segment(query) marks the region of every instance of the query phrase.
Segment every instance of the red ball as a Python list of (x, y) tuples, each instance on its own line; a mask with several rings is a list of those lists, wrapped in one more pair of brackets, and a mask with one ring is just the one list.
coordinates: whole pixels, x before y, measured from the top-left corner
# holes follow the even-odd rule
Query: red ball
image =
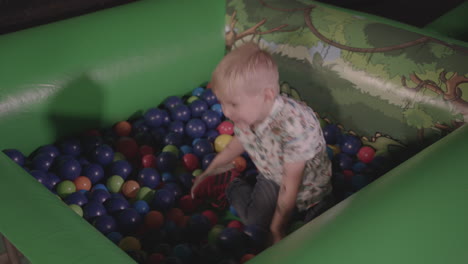
[(162, 213), (158, 211), (153, 210), (153, 211), (148, 212), (144, 218), (144, 222), (146, 226), (150, 229), (159, 229), (164, 223), (164, 217)]
[(238, 229), (240, 232), (243, 232), (243, 228), (244, 226), (241, 221), (235, 220), (230, 221), (227, 225), (227, 227), (234, 228)]
[(206, 210), (202, 212), (202, 216), (203, 215), (208, 218), (209, 222), (210, 220), (211, 226), (212, 226), (216, 225), (218, 221), (218, 215), (214, 212), (211, 210)]
[(131, 134), (132, 126), (129, 122), (125, 121), (121, 121), (121, 122), (116, 123), (114, 127), (114, 130), (117, 135), (121, 137), (126, 137), (130, 135)]
[(246, 169), (247, 165), (246, 159), (241, 156), (237, 156), (233, 161), (233, 163), (235, 167), (238, 172), (242, 172)]
[(141, 157), (142, 157), (149, 154), (154, 154), (154, 150), (153, 147), (147, 145), (143, 145), (139, 147), (139, 152)]
[(184, 212), (189, 214), (195, 211), (202, 202), (201, 200), (197, 198), (193, 199), (192, 198), (190, 195), (184, 195), (186, 196), (182, 196), (179, 201), (179, 208), (183, 210)]
[(138, 153), (138, 145), (134, 139), (129, 137), (122, 137), (117, 140), (115, 148), (116, 148), (116, 151), (121, 153), (129, 160), (134, 158)]
[(354, 175), (354, 172), (351, 170), (343, 170), (344, 179), (347, 181), (351, 181), (351, 179)]
[(141, 160), (141, 164), (143, 168), (156, 168), (156, 157), (152, 154), (148, 154), (144, 156), (143, 156)]
[(185, 216), (182, 210), (179, 208), (173, 207), (175, 208), (171, 208), (166, 214), (166, 219), (169, 220), (173, 221), (178, 227), (183, 227), (185, 223), (184, 222), (185, 219), (184, 218)]
[(249, 254), (251, 253), (243, 255), (240, 261), (241, 264), (242, 264), (255, 257), (255, 255), (253, 254)]
[(191, 172), (199, 168), (200, 167), (198, 158), (195, 154), (191, 153), (186, 153), (182, 158), (183, 164), (186, 169)]
[(362, 146), (364, 147), (361, 147), (357, 154), (358, 159), (364, 163), (370, 163), (373, 159), (375, 155), (375, 151), (372, 147), (366, 146)]
[(232, 122), (228, 121), (223, 121), (218, 125), (217, 130), (219, 133), (220, 134), (224, 134), (233, 135), (234, 133), (234, 124)]
[(163, 254), (159, 253), (154, 253), (150, 255), (149, 255), (147, 259), (146, 264), (159, 264), (164, 260), (165, 256)]

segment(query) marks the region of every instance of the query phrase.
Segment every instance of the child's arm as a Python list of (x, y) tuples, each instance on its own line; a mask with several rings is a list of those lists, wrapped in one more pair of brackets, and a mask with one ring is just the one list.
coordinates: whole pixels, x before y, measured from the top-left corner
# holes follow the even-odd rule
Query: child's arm
[(234, 166), (231, 162), (238, 156), (242, 154), (245, 150), (238, 138), (234, 135), (232, 139), (229, 143), (221, 152), (217, 154), (205, 171), (201, 175), (197, 176), (191, 190), (192, 197), (194, 197), (194, 191), (200, 182), (202, 182), (206, 177), (210, 176), (215, 175), (224, 171), (234, 168)]
[(277, 203), (276, 209), (274, 213), (270, 228), (273, 238), (273, 243), (280, 241), (285, 235), (285, 230), (295, 207), (296, 203), (297, 196), (301, 182), (302, 182), (304, 167), (305, 169), (305, 161), (299, 161), (297, 162), (289, 162), (284, 164), (284, 173), (282, 183), (280, 187)]

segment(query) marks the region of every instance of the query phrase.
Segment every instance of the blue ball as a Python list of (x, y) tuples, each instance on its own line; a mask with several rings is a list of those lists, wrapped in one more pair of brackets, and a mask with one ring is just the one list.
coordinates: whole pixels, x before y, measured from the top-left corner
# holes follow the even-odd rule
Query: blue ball
[(160, 175), (156, 169), (152, 168), (145, 168), (141, 169), (137, 176), (137, 181), (141, 184), (139, 185), (148, 187), (152, 189), (156, 188), (159, 184), (161, 180), (161, 179)]
[(364, 163), (359, 161), (360, 162), (356, 162), (352, 167), (352, 170), (357, 173), (363, 172), (363, 171), (367, 169), (367, 164)]
[(207, 89), (202, 93), (203, 94), (199, 97), (203, 100), (210, 106), (214, 105), (215, 104), (219, 103), (216, 97), (216, 96), (211, 89)]
[(187, 145), (183, 145), (181, 146), (180, 146), (179, 150), (181, 151), (183, 155), (182, 156), (189, 153), (193, 153), (193, 150), (191, 146)]
[(159, 189), (155, 194), (152, 203), (153, 207), (157, 210), (162, 211), (166, 211), (170, 209), (174, 206), (175, 200), (175, 198), (173, 192), (163, 188), (164, 189)]
[(64, 141), (59, 144), (60, 151), (62, 154), (63, 155), (70, 155), (74, 157), (76, 157), (80, 155), (81, 153), (81, 144), (79, 140), (74, 138), (72, 139), (68, 139)]
[(229, 212), (230, 210), (231, 214), (237, 217), (239, 217), (239, 214), (238, 216), (237, 212), (233, 206), (231, 205), (229, 208)]
[(109, 199), (111, 198), (111, 194), (106, 190), (102, 189), (95, 189), (91, 191), (89, 195), (89, 201), (100, 202), (98, 203), (103, 203)]
[(141, 222), (141, 217), (137, 210), (133, 208), (128, 208), (119, 213), (119, 214), (117, 218), (118, 225), (121, 231), (124, 233), (130, 232), (134, 230), (138, 227)]
[(39, 148), (37, 154), (40, 153), (46, 153), (50, 155), (51, 157), (56, 158), (61, 155), (60, 151), (59, 150), (55, 145), (49, 144), (50, 145), (45, 145)]
[(201, 159), (206, 155), (214, 152), (214, 149), (212, 143), (206, 139), (201, 139), (196, 142), (195, 143), (193, 147), (193, 153), (200, 159)]
[(201, 118), (205, 123), (208, 129), (215, 129), (220, 123), (221, 122), (221, 118), (218, 114), (218, 113), (212, 110), (208, 110), (203, 113)]
[(205, 123), (201, 120), (196, 118), (193, 118), (188, 121), (185, 128), (185, 132), (189, 137), (194, 138), (198, 138), (202, 137), (205, 133), (206, 131), (206, 127)]
[(176, 182), (177, 180), (172, 173), (168, 172), (163, 172), (161, 175), (162, 181), (165, 183), (172, 182)]
[(224, 228), (221, 232), (218, 237), (217, 243), (220, 247), (220, 248), (225, 250), (236, 251), (240, 250), (243, 246), (245, 242), (243, 233), (237, 229), (235, 228)]
[(182, 145), (183, 141), (183, 135), (179, 133), (172, 132), (165, 134), (163, 141), (163, 145), (173, 145), (178, 147)]
[(49, 178), (47, 172), (39, 170), (34, 170), (30, 171), (30, 173), (36, 180), (45, 186), (47, 186), (49, 183)]
[(174, 182), (169, 182), (164, 185), (163, 189), (170, 191), (173, 195), (176, 200), (180, 199), (184, 193), (183, 192), (178, 184)]
[(208, 105), (205, 101), (201, 100), (196, 100), (189, 104), (189, 105), (192, 115), (192, 117), (200, 117), (203, 113), (204, 112), (209, 109)]
[(207, 235), (209, 231), (211, 228), (211, 224), (208, 218), (205, 216), (201, 214), (197, 213), (194, 213), (190, 218), (187, 224), (187, 232), (189, 236), (193, 239), (199, 240), (203, 240)]
[(201, 164), (203, 170), (206, 170), (212, 161), (216, 156), (216, 153), (210, 153), (203, 156)]
[(103, 139), (99, 136), (86, 136), (82, 138), (82, 152), (84, 153), (88, 153), (93, 150), (98, 146), (102, 145), (103, 143)]
[(106, 215), (107, 213), (105, 208), (104, 205), (98, 202), (93, 201), (89, 201), (83, 208), (83, 216), (85, 219), (89, 221), (94, 219), (99, 216)]
[(6, 149), (2, 151), (11, 159), (16, 163), (21, 166), (24, 166), (25, 160), (25, 158), (23, 154), (19, 150), (13, 149)]
[(115, 214), (120, 212), (128, 208), (129, 208), (130, 205), (129, 205), (128, 201), (122, 198), (116, 198), (110, 197), (112, 198), (108, 199), (104, 202), (104, 205), (108, 213), (111, 214), (115, 215)]
[(113, 161), (109, 166), (109, 175), (114, 176), (112, 175), (117, 175), (121, 176), (125, 181), (132, 172), (132, 168), (131, 164), (128, 161), (124, 160)]
[(198, 87), (192, 90), (192, 95), (195, 96), (200, 97), (205, 90), (206, 89), (202, 87)]
[(115, 232), (111, 232), (106, 235), (108, 239), (112, 241), (115, 244), (120, 244), (118, 243), (122, 240), (123, 236), (121, 233), (114, 231)]
[(341, 136), (341, 131), (339, 127), (337, 125), (333, 124), (329, 124), (324, 127), (323, 132), (324, 137), (327, 144), (333, 145), (338, 143), (338, 141)]
[(47, 153), (39, 153), (33, 157), (32, 162), (32, 169), (35, 170), (48, 171), (51, 167), (53, 163), (54, 159), (54, 158)]
[(361, 140), (357, 137), (352, 135), (344, 135), (343, 138), (343, 140), (340, 145), (341, 149), (342, 152), (345, 153), (352, 155), (356, 155), (360, 148), (361, 148), (362, 144)]
[(134, 207), (140, 215), (145, 215), (149, 212), (150, 208), (147, 202), (143, 200), (138, 200), (132, 205), (133, 209)]
[(181, 260), (182, 262), (187, 263), (191, 260), (192, 256), (192, 251), (188, 244), (177, 244), (173, 249), (173, 255)]
[(150, 129), (146, 122), (145, 117), (138, 119), (133, 122), (132, 125), (132, 133), (135, 135), (139, 133), (141, 133), (148, 132)]
[(79, 191), (77, 192), (72, 193), (65, 198), (65, 203), (69, 205), (72, 204), (78, 205), (78, 206), (82, 207), (86, 204), (88, 203), (88, 200), (87, 195)]
[(61, 179), (54, 173), (49, 171), (47, 174), (48, 174), (50, 187), (51, 188), (48, 188), (52, 190), (60, 181), (61, 183)]
[(190, 190), (193, 185), (193, 177), (191, 173), (186, 172), (179, 175), (179, 180), (181, 184), (185, 189), (186, 190)]
[(210, 142), (214, 142), (216, 138), (220, 135), (218, 131), (214, 129), (211, 129), (206, 132), (205, 136)]
[(344, 153), (340, 153), (338, 154), (337, 155), (337, 159), (339, 167), (343, 170), (347, 170), (351, 169), (352, 165), (353, 165), (353, 161), (351, 157), (348, 154)]
[(102, 215), (104, 216), (100, 216), (95, 219), (94, 224), (95, 228), (103, 234), (108, 234), (117, 230), (117, 223), (115, 219), (111, 216), (107, 215)]
[(169, 97), (165, 99), (163, 105), (164, 103), (165, 108), (169, 109), (167, 110), (171, 110), (173, 109), (177, 106), (181, 104), (183, 104), (183, 100), (180, 98), (176, 96), (169, 96)]
[(80, 176), (81, 172), (82, 169), (80, 164), (77, 160), (73, 158), (69, 158), (62, 161), (58, 164), (57, 175), (63, 180), (69, 180), (73, 181), (74, 180), (79, 176)]
[(91, 163), (89, 164), (84, 166), (82, 170), (83, 177), (84, 176), (85, 176), (89, 178), (92, 184), (95, 184), (103, 179), (105, 175), (103, 167), (101, 165), (93, 163)]
[(90, 159), (91, 161), (99, 164), (105, 166), (109, 164), (113, 161), (114, 156), (114, 152), (112, 148), (108, 145), (104, 144), (97, 147), (91, 152)]
[(174, 153), (170, 152), (161, 152), (156, 158), (156, 165), (159, 170), (163, 172), (170, 172), (174, 170), (176, 168), (177, 164), (178, 158)]
[(268, 232), (260, 227), (256, 225), (248, 225), (244, 226), (244, 233), (248, 239), (248, 243), (249, 247), (258, 250), (262, 250), (266, 245), (266, 244), (268, 237)]
[(180, 121), (181, 120), (177, 120), (172, 122), (169, 124), (169, 132), (172, 132), (177, 133), (183, 136), (184, 136), (185, 132), (184, 128), (185, 128), (184, 122)]
[(212, 110), (216, 112), (221, 118), (223, 117), (223, 113), (221, 104), (218, 103), (213, 105), (209, 108)]
[(167, 115), (167, 112), (161, 109), (157, 108), (150, 108), (145, 112), (143, 118), (144, 116), (145, 124), (148, 126), (153, 128), (162, 126)]
[(77, 159), (82, 167), (82, 168), (87, 165), (91, 164), (91, 163), (86, 157), (80, 156), (78, 157), (77, 158)]
[(183, 104), (179, 104), (181, 105), (178, 105), (174, 108), (171, 110), (171, 114), (172, 120), (176, 121), (177, 120), (181, 121), (186, 122), (191, 118), (191, 112), (189, 107)]
[(108, 191), (107, 187), (103, 184), (101, 183), (97, 183), (99, 184), (95, 184), (92, 188), (91, 191), (95, 190), (99, 190), (99, 189), (103, 190)]

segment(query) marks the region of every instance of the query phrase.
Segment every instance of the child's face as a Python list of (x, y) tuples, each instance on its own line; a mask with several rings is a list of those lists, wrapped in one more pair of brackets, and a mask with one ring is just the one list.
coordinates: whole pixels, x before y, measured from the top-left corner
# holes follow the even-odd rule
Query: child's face
[(224, 115), (232, 121), (233, 121), (235, 125), (242, 129), (248, 128), (250, 126), (255, 125), (261, 122), (265, 118), (264, 113), (265, 113), (264, 108), (267, 104), (265, 102), (265, 96), (260, 92), (254, 95), (247, 95), (244, 91), (234, 95), (227, 93), (224, 91), (214, 91), (220, 104), (221, 104)]

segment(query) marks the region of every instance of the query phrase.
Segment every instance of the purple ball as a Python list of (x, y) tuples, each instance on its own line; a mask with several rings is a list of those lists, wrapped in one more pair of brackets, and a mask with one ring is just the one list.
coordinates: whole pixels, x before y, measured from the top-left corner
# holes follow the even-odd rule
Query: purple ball
[(163, 142), (164, 145), (173, 145), (178, 147), (182, 145), (183, 141), (183, 137), (181, 134), (173, 132), (171, 132), (165, 135)]
[(193, 153), (201, 159), (206, 155), (214, 152), (214, 149), (212, 144), (209, 140), (205, 139), (198, 139), (194, 144), (193, 149)]
[(138, 227), (141, 222), (141, 217), (137, 210), (133, 208), (128, 208), (119, 213), (119, 214), (117, 218), (118, 225), (120, 229), (124, 233), (130, 232), (134, 230)]
[(185, 128), (185, 132), (189, 137), (194, 138), (199, 138), (203, 136), (205, 134), (206, 130), (206, 126), (204, 122), (200, 119), (195, 118), (188, 121)]
[(96, 189), (91, 191), (89, 196), (89, 201), (92, 201), (97, 202), (102, 204), (103, 203), (109, 199), (111, 198), (111, 194), (106, 190), (102, 189)]
[(83, 211), (83, 216), (86, 220), (90, 221), (99, 216), (106, 215), (106, 210), (103, 204), (94, 201), (90, 201), (84, 206)]
[(205, 136), (210, 142), (214, 142), (217, 137), (219, 136), (219, 132), (218, 131), (214, 129), (211, 129), (206, 132)]
[(243, 247), (245, 243), (244, 236), (242, 232), (235, 228), (224, 228), (219, 235), (218, 240), (218, 244), (222, 249), (226, 250), (237, 251)]
[(345, 153), (341, 153), (337, 154), (337, 159), (336, 159), (340, 168), (343, 170), (347, 170), (351, 169), (353, 164), (353, 160), (352, 157)]
[(171, 122), (169, 126), (169, 132), (173, 132), (181, 135), (184, 136), (184, 130), (185, 126), (183, 122), (179, 120), (177, 120), (172, 122)]
[(214, 129), (220, 124), (221, 120), (221, 118), (218, 113), (212, 110), (208, 110), (203, 113), (201, 118), (205, 123), (208, 129)]
[(163, 188), (164, 189), (160, 189), (155, 193), (152, 204), (155, 209), (161, 211), (166, 211), (173, 207), (174, 206), (175, 198), (173, 192)]
[(102, 166), (98, 164), (92, 163), (89, 164), (84, 166), (84, 167), (82, 171), (83, 176), (85, 176), (89, 178), (93, 185), (100, 181), (104, 178), (104, 170)]
[(55, 145), (49, 144), (50, 145), (45, 145), (39, 148), (37, 154), (40, 153), (46, 153), (53, 157), (54, 158), (56, 158), (61, 155), (60, 151), (59, 150)]
[(156, 165), (159, 170), (163, 172), (169, 172), (174, 170), (177, 164), (178, 157), (173, 153), (171, 152), (161, 152), (156, 158)]
[(33, 157), (32, 162), (32, 169), (35, 170), (48, 171), (51, 167), (53, 163), (54, 159), (54, 158), (47, 153), (43, 152), (45, 153), (39, 153)]
[(117, 175), (121, 176), (125, 181), (129, 175), (130, 175), (132, 171), (132, 167), (130, 163), (128, 161), (124, 160), (113, 161), (109, 166), (109, 175), (114, 176), (112, 175)]
[(83, 193), (79, 191), (77, 192), (72, 193), (65, 198), (65, 203), (69, 205), (72, 204), (73, 204), (77, 205), (81, 207), (88, 203), (88, 199), (86, 195)]
[(36, 180), (45, 186), (47, 186), (49, 181), (49, 178), (47, 172), (40, 170), (32, 170), (30, 173)]
[(207, 104), (205, 101), (201, 100), (196, 100), (189, 104), (190, 109), (192, 113), (192, 117), (200, 117), (203, 113), (204, 112), (209, 109)]
[(60, 151), (62, 154), (63, 155), (70, 155), (74, 157), (76, 157), (80, 155), (81, 153), (81, 144), (79, 140), (74, 138), (72, 139), (68, 139), (64, 141), (59, 144)]
[(144, 115), (145, 124), (150, 127), (154, 127), (153, 128), (162, 126), (164, 122), (165, 117), (166, 119), (167, 112), (161, 109), (157, 108), (151, 108), (147, 110)]
[(159, 184), (161, 180), (161, 179), (160, 175), (156, 169), (152, 168), (145, 168), (141, 169), (137, 176), (137, 181), (141, 184), (139, 185), (148, 187), (152, 189), (156, 188)]
[(179, 104), (181, 105), (178, 105), (174, 108), (171, 110), (171, 114), (172, 120), (176, 121), (177, 120), (181, 121), (186, 122), (191, 119), (191, 112), (189, 107), (183, 104)]
[(341, 136), (341, 131), (339, 127), (337, 125), (333, 124), (329, 124), (324, 127), (323, 132), (324, 137), (327, 144), (332, 145), (336, 144)]
[(90, 160), (101, 165), (105, 166), (109, 164), (113, 161), (114, 156), (114, 152), (112, 148), (108, 145), (106, 143), (95, 148), (91, 153), (91, 155)]
[(351, 135), (344, 135), (343, 138), (343, 140), (340, 145), (341, 149), (342, 152), (348, 154), (352, 155), (356, 155), (361, 147), (362, 146), (362, 142), (361, 141), (358, 137)]
[(177, 106), (181, 104), (183, 104), (183, 100), (180, 98), (176, 96), (169, 96), (169, 97), (165, 99), (163, 104), (166, 109), (171, 110), (175, 108)]
[(23, 154), (19, 150), (13, 149), (6, 149), (2, 151), (11, 159), (16, 163), (21, 166), (24, 166), (25, 160), (25, 158)]
[(107, 215), (104, 215), (97, 217), (93, 224), (97, 230), (106, 235), (117, 230), (117, 223), (115, 219), (111, 216)]
[(104, 202), (104, 205), (106, 209), (109, 214), (115, 214), (120, 212), (130, 207), (128, 201), (122, 198), (110, 198)]
[(70, 180), (72, 181), (76, 179), (81, 173), (81, 169), (82, 171), (81, 165), (76, 159), (72, 158), (67, 158), (62, 161), (58, 164), (57, 173), (58, 176), (63, 180)]
[(216, 155), (216, 153), (210, 153), (203, 156), (201, 164), (203, 170), (207, 170), (206, 169), (210, 164), (215, 157)]
[(201, 94), (200, 98), (206, 102), (209, 106), (211, 106), (218, 103), (216, 96), (211, 89), (207, 89)]

